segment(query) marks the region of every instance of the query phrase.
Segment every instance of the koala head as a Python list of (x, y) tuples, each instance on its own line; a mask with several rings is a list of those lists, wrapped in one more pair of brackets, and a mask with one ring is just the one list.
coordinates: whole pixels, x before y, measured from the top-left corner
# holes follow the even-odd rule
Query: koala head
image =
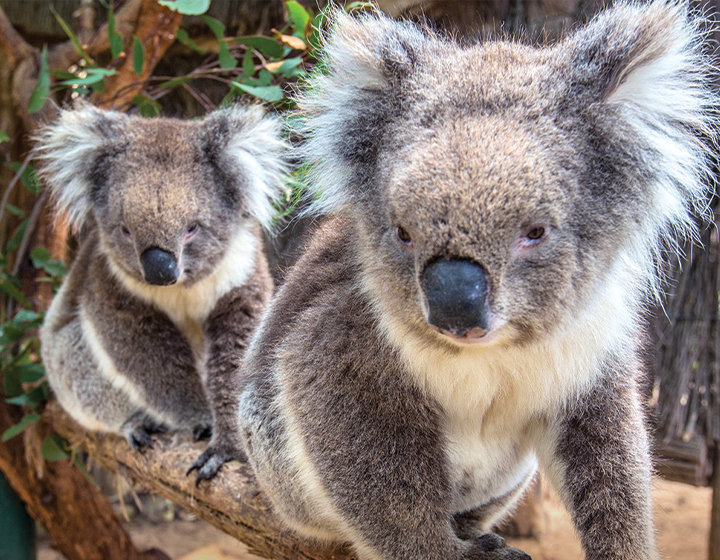
[(66, 214), (75, 230), (91, 220), (98, 229), (102, 249), (113, 265), (136, 280), (158, 285), (168, 285), (178, 282), (190, 284), (208, 275), (239, 233), (253, 228), (254, 222), (269, 226), (273, 201), (278, 191), (283, 171), (279, 120), (265, 117), (259, 107), (235, 107), (213, 113), (203, 120), (191, 121), (164, 118), (144, 119), (85, 105), (75, 110), (66, 110), (44, 130), (35, 148), (42, 165), (41, 174), (56, 200), (59, 211)]
[(324, 53), (325, 71), (316, 75), (300, 104), (307, 115), (305, 157), (315, 163), (313, 181), (322, 211), (343, 211), (352, 220), (365, 288), (402, 321), (419, 329), (435, 330), (449, 347), (537, 339), (567, 317), (578, 316), (609, 281), (619, 285), (631, 302), (637, 303), (654, 290), (658, 255), (679, 236), (694, 235), (692, 212), (706, 208), (709, 151), (706, 140), (712, 137), (709, 113), (714, 102), (707, 86), (707, 66), (700, 53), (698, 25), (679, 4), (660, 0), (647, 5), (624, 4), (605, 12), (559, 44), (537, 48), (510, 42), (487, 42), (465, 48), (409, 24), (374, 15), (353, 18), (337, 13)]

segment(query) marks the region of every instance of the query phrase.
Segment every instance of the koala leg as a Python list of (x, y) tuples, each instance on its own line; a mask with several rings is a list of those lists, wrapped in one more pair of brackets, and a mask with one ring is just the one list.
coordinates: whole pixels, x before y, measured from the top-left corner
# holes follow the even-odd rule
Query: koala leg
[(564, 500), (578, 530), (587, 560), (657, 560), (658, 556), (655, 546), (651, 518), (651, 465), (648, 440), (639, 395), (631, 373), (617, 367), (618, 371), (608, 371), (592, 390), (553, 426), (553, 434), (538, 450), (541, 460)]
[(160, 423), (171, 429), (208, 430), (212, 424), (212, 417), (201, 378), (196, 366), (195, 357), (189, 343), (174, 323), (163, 313), (118, 288), (117, 290), (106, 290), (105, 298), (96, 298), (86, 304), (89, 309), (79, 311), (86, 337), (97, 340), (93, 349), (97, 355), (104, 354), (105, 358), (100, 361), (111, 364), (134, 390), (143, 397), (150, 415)]
[(247, 284), (233, 290), (220, 300), (206, 321), (204, 330), (208, 342), (206, 368), (206, 388), (214, 418), (212, 439), (208, 448), (189, 469), (188, 474), (194, 470), (198, 470), (197, 483), (215, 476), (224, 462), (232, 460), (247, 461), (237, 426), (239, 396), (242, 392), (240, 369), (247, 346), (267, 302), (271, 280), (266, 266), (258, 265), (260, 269)]
[(145, 413), (146, 404), (141, 395), (122, 382), (121, 377), (113, 376), (114, 372), (101, 369), (99, 363), (84, 336), (82, 326), (78, 318), (48, 333), (48, 327), (43, 332), (42, 354), (50, 384), (60, 404), (79, 422), (87, 429), (120, 433), (136, 448), (149, 444), (149, 436), (133, 438), (132, 432), (143, 427), (157, 425), (158, 421)]

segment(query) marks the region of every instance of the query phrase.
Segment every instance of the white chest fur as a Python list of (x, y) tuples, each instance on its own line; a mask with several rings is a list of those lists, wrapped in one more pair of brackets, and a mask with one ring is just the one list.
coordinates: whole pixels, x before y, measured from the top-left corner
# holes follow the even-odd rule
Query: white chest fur
[[(122, 284), (132, 293), (143, 301), (157, 308), (166, 314), (188, 339), (199, 363), (204, 362), (205, 344), (203, 330), (204, 323), (222, 296), (235, 287), (243, 285), (254, 270), (259, 240), (253, 231), (243, 228), (235, 237), (227, 248), (226, 253), (212, 274), (188, 286), (181, 281), (177, 284), (170, 286), (155, 286), (140, 282), (126, 274), (111, 262), (111, 269)], [(200, 368), (202, 375), (205, 368)]]
[(419, 339), (403, 322), (389, 313), (379, 313), (380, 325), (388, 341), (400, 351), (416, 384), (437, 401), (443, 412), (444, 434), (448, 443), (447, 453), (458, 494), (456, 512), (479, 505), (516, 487), (535, 466), (534, 440), (546, 417), (552, 417), (570, 400), (591, 385), (598, 375), (602, 361), (609, 352), (627, 352), (627, 342), (635, 324), (634, 293), (622, 279), (624, 275), (618, 274), (615, 280), (599, 284), (594, 297), (578, 312), (555, 327), (547, 337), (537, 342), (520, 346), (501, 343), (463, 347), (460, 352), (453, 352)]

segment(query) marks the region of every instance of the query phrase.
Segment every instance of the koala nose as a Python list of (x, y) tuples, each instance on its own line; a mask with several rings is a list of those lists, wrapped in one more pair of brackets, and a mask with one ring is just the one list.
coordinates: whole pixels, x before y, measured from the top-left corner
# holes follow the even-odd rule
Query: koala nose
[(487, 275), (483, 267), (477, 263), (469, 260), (453, 259), (441, 259), (430, 263), (424, 271), (424, 288), (429, 310), (428, 323), (444, 334), (468, 342), (481, 338), (488, 330), (487, 294), (488, 290)]
[(175, 283), (178, 279), (176, 261), (172, 254), (164, 250), (157, 247), (153, 247), (144, 251), (141, 256), (141, 261), (143, 268), (146, 282), (156, 285), (170, 285)]

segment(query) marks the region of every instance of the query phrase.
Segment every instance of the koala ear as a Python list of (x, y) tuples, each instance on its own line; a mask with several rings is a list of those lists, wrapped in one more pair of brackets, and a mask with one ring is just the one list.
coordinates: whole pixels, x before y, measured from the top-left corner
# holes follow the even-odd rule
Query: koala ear
[(691, 213), (707, 214), (709, 198), (711, 147), (715, 140), (714, 114), (718, 102), (710, 86), (710, 65), (700, 50), (703, 37), (700, 18), (689, 13), (688, 3), (672, 0), (654, 0), (646, 4), (625, 2), (603, 13), (557, 48), (571, 56), (565, 63), (569, 69), (569, 96), (579, 103), (578, 109), (593, 117), (610, 150), (618, 154), (630, 154), (638, 166), (633, 171), (639, 183), (652, 186), (648, 207), (654, 216), (648, 220), (655, 238), (672, 244), (674, 236), (694, 236), (695, 228)]
[(58, 213), (66, 215), (71, 228), (76, 231), (82, 227), (91, 212), (97, 188), (97, 165), (100, 159), (107, 155), (109, 146), (116, 145), (118, 140), (123, 136), (128, 117), (122, 113), (111, 111), (104, 111), (90, 105), (83, 104), (74, 109), (63, 110), (55, 120), (41, 130), (34, 148), (34, 158), (40, 162), (40, 175), (55, 200)]
[(287, 147), (285, 141), (281, 138), (282, 126), (281, 120), (274, 116), (266, 115), (260, 106), (248, 106), (236, 105), (229, 108), (216, 111), (208, 116), (202, 123), (205, 131), (204, 144), (205, 152), (222, 177), (222, 188), (230, 189), (229, 197), (245, 200), (245, 210), (258, 220), (263, 227), (268, 228), (272, 225), (273, 205), (281, 193), (288, 167), (284, 157)]
[(352, 197), (349, 184), (352, 178), (357, 188), (363, 181), (362, 172), (366, 172), (374, 160), (384, 127), (402, 104), (403, 87), (412, 77), (418, 58), (429, 40), (415, 25), (395, 21), (379, 15), (348, 16), (338, 8), (331, 17), (330, 30), (324, 40), (323, 56), (299, 102), (304, 116), (299, 132), (306, 139), (301, 151), (301, 157), (315, 165), (311, 174), (311, 187), (317, 190), (314, 208), (322, 212), (338, 210)]

